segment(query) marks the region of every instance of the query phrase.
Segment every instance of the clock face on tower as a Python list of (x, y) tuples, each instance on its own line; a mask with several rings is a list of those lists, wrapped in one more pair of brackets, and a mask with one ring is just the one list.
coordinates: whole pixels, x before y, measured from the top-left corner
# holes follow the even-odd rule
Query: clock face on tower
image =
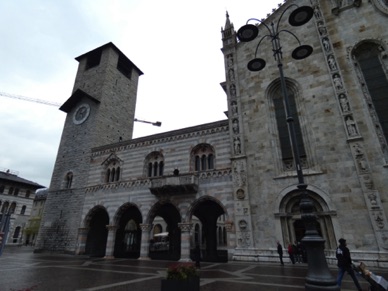
[(73, 120), (74, 124), (81, 124), (86, 121), (90, 113), (90, 106), (87, 104), (81, 104), (75, 111), (73, 116)]

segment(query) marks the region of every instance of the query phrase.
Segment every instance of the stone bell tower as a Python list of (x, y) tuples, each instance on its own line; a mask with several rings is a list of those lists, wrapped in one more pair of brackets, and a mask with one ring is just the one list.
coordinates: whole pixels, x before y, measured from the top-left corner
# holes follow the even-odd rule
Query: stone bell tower
[(76, 58), (79, 64), (72, 95), (59, 109), (67, 114), (59, 147), (45, 207), (45, 211), (35, 249), (74, 252), (77, 235), (77, 227), (80, 223), (82, 209), (84, 198), (84, 189), (87, 185), (89, 164), (91, 148), (127, 140), (132, 138), (139, 76), (143, 74), (113, 43), (108, 43)]

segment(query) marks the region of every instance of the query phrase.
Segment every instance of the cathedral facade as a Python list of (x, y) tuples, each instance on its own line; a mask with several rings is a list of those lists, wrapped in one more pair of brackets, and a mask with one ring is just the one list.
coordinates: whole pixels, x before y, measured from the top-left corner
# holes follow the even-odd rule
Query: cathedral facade
[[(249, 42), (241, 42), (228, 15), (222, 31), (222, 50), (225, 62), (225, 81), (221, 84), (225, 91), (228, 106), (227, 119), (141, 138), (132, 139), (138, 79), (143, 73), (112, 42), (78, 57), (79, 67), (72, 96), (60, 107), (67, 115), (46, 203), (45, 211), (36, 245), (36, 251), (48, 250), (96, 256), (184, 260), (192, 259), (192, 251), (199, 245), (203, 260), (211, 261), (240, 260), (277, 261), (276, 242), (280, 241), (283, 245), (302, 241), (305, 231), (300, 210), (300, 192), (294, 154), (287, 125), (290, 112), (294, 125), (300, 164), (317, 221), (316, 228), (325, 241), (325, 252), (329, 263), (333, 258), (338, 239), (344, 237), (352, 250), (352, 258), (367, 261), (369, 265), (385, 266), (388, 258), (387, 194), (388, 182), (388, 34), (385, 28), (388, 20), (388, 4), (386, 0), (356, 1), (288, 0), (265, 19), (256, 20), (259, 36)], [(298, 4), (313, 7), (313, 18), (304, 25), (291, 27), (286, 20)], [(295, 47), (307, 44), (314, 49), (307, 59), (294, 60), (291, 53)], [(255, 58), (266, 60), (265, 68), (252, 72), (246, 67)], [(281, 55), (273, 51), (273, 40), (281, 43)], [(282, 80), (286, 88), (289, 104), (285, 104)]]

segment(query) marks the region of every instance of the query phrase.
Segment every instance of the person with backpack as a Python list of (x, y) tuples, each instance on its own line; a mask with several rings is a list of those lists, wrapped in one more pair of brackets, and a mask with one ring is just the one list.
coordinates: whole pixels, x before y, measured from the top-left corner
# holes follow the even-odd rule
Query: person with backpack
[(339, 269), (337, 279), (337, 284), (340, 288), (341, 286), (342, 280), (346, 272), (350, 275), (359, 291), (363, 291), (359, 283), (354, 271), (352, 267), (352, 262), (349, 249), (347, 247), (346, 240), (342, 238), (340, 239), (339, 240), (339, 245), (336, 250), (337, 265)]

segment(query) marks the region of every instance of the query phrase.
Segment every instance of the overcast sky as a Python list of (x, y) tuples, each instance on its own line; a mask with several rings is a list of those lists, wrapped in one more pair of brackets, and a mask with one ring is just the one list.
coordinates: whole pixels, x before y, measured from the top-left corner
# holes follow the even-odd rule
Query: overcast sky
[[(149, 121), (162, 121), (161, 127), (135, 122), (134, 138), (225, 119), (224, 112), (227, 108), (226, 96), (219, 84), (225, 80), (221, 35), (221, 29), (225, 24), (227, 10), (236, 30), (244, 24), (248, 18), (265, 18), (283, 0), (200, 0), (194, 1), (172, 0), (33, 0), (1, 0), (0, 5), (0, 92), (45, 100), (62, 104), (71, 95), (78, 65), (74, 58), (109, 42), (113, 42), (144, 74), (139, 80), (136, 114), (136, 118)], [(56, 107), (0, 96), (0, 170), (10, 169), (24, 178), (48, 187), (51, 177), (66, 113)]]

